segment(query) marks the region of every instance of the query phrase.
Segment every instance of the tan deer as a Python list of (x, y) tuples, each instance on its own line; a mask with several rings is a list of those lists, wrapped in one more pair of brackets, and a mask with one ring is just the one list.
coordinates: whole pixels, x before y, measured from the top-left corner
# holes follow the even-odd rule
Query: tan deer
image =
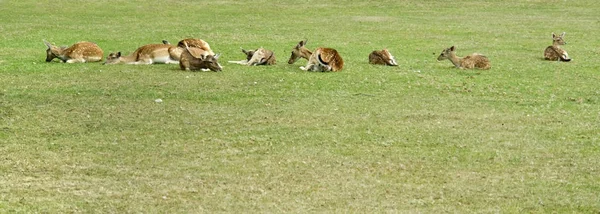
[(114, 53), (110, 53), (107, 58), (105, 64), (117, 64), (121, 63), (128, 64), (178, 64), (181, 53), (182, 50), (178, 50), (175, 46), (168, 44), (150, 44), (139, 47), (131, 54), (127, 56), (123, 56), (120, 52)]
[(303, 41), (300, 41), (292, 50), (291, 56), (290, 57), (288, 61), (288, 64), (294, 64), (298, 59), (303, 58), (307, 60), (309, 59), (312, 54), (312, 51), (311, 51), (305, 47), (307, 40)]
[(59, 58), (62, 62), (71, 63), (100, 62), (103, 58), (103, 51), (97, 44), (89, 42), (81, 41), (83, 42), (78, 42), (69, 47), (58, 47), (44, 40), (43, 39), (44, 44), (48, 47), (47, 52), (46, 62), (51, 62), (55, 58)]
[(288, 61), (289, 64), (292, 64), (300, 58), (305, 58), (309, 60), (306, 66), (301, 66), (300, 69), (307, 71), (332, 71), (334, 72), (342, 70), (344, 65), (344, 61), (337, 51), (337, 50), (330, 48), (325, 48), (319, 47), (313, 52), (311, 52), (305, 47), (306, 41), (301, 41), (293, 48), (291, 57)]
[(181, 54), (179, 63), (181, 70), (201, 70), (205, 71), (210, 70), (215, 71), (221, 71), (222, 69), (221, 65), (218, 62), (219, 54), (213, 55), (208, 54), (206, 50), (194, 47), (189, 47), (185, 41), (183, 42), (184, 50)]
[(465, 69), (471, 69), (475, 68), (482, 69), (490, 69), (491, 65), (489, 60), (486, 56), (479, 54), (475, 53), (465, 57), (458, 57), (456, 54), (456, 50), (455, 45), (451, 47), (443, 50), (436, 60), (440, 61), (445, 59), (449, 59), (453, 63), (456, 68)]
[(552, 45), (547, 47), (544, 52), (544, 60), (559, 61), (567, 62), (571, 61), (566, 51), (559, 46), (562, 45), (566, 45), (566, 43), (564, 39), (565, 33), (564, 31), (560, 36), (557, 36), (553, 33), (552, 32), (553, 43)]
[(388, 50), (387, 47), (386, 49), (373, 51), (369, 56), (369, 63), (371, 64), (375, 64), (393, 66), (398, 66), (398, 65), (394, 57)]
[(261, 65), (272, 65), (276, 64), (276, 59), (273, 51), (265, 49), (261, 47), (261, 48), (255, 50), (251, 50), (247, 51), (242, 48), (242, 52), (246, 55), (246, 59), (245, 60), (237, 61), (227, 61), (230, 63), (252, 66)]
[(187, 44), (188, 47), (192, 47), (201, 49), (206, 51), (207, 55), (213, 55), (214, 57), (215, 53), (212, 50), (209, 44), (205, 41), (201, 39), (189, 38), (187, 38), (180, 41), (179, 41), (177, 46), (183, 49), (187, 47), (185, 45)]

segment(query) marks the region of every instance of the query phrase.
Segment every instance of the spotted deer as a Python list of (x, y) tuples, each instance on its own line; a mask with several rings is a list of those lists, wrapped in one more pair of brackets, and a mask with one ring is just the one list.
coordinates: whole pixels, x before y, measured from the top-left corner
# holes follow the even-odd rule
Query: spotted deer
[(381, 50), (376, 50), (369, 54), (369, 63), (372, 64), (384, 65), (393, 66), (398, 66), (398, 65), (394, 57), (388, 50), (389, 49), (385, 49)]
[(455, 45), (451, 47), (443, 50), (436, 60), (440, 61), (445, 59), (449, 59), (453, 63), (456, 68), (465, 69), (471, 69), (475, 68), (482, 69), (490, 69), (491, 65), (489, 60), (486, 56), (479, 54), (475, 53), (465, 57), (458, 57), (456, 54), (456, 50)]
[(201, 70), (205, 71), (210, 70), (215, 71), (221, 71), (222, 69), (221, 65), (218, 62), (219, 54), (213, 55), (208, 54), (206, 50), (200, 48), (188, 46), (186, 42), (183, 40), (184, 50), (181, 54), (179, 63), (181, 70)]
[(293, 48), (291, 57), (288, 61), (289, 64), (293, 64), (296, 60), (300, 58), (305, 58), (309, 60), (306, 66), (301, 66), (300, 69), (306, 71), (331, 71), (335, 72), (343, 69), (344, 63), (343, 59), (335, 49), (319, 47), (313, 52), (311, 52), (305, 47), (306, 41), (301, 41)]
[(547, 47), (544, 52), (544, 60), (559, 61), (567, 62), (571, 61), (566, 51), (559, 46), (563, 45), (567, 45), (564, 39), (565, 33), (564, 31), (560, 36), (557, 36), (553, 33), (552, 32), (553, 43), (552, 45)]
[(107, 58), (104, 64), (118, 64), (122, 63), (127, 64), (178, 64), (181, 53), (182, 50), (178, 50), (175, 46), (168, 44), (150, 44), (139, 47), (131, 54), (127, 56), (123, 56), (120, 52), (114, 53), (110, 53)]
[(69, 47), (58, 47), (50, 43), (43, 39), (44, 44), (48, 47), (47, 52), (46, 62), (51, 62), (55, 58), (59, 58), (62, 62), (71, 63), (100, 62), (103, 58), (103, 51), (96, 43), (81, 41), (83, 42), (78, 42)]
[(261, 47), (261, 48), (254, 50), (244, 50), (242, 47), (242, 52), (246, 55), (246, 59), (245, 60), (237, 61), (227, 61), (230, 63), (252, 66), (261, 65), (272, 65), (276, 64), (276, 59), (273, 51), (265, 49)]

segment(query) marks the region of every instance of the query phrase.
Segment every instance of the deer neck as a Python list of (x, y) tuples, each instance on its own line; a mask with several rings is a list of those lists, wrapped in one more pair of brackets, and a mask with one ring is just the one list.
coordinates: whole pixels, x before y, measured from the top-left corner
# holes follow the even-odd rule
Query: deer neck
[(139, 58), (135, 55), (130, 55), (126, 56), (122, 56), (119, 58), (119, 62), (122, 63), (129, 63), (136, 62), (138, 59)]
[(303, 46), (300, 50), (300, 54), (302, 54), (299, 56), (308, 60), (312, 54), (312, 52), (306, 48), (304, 47)]
[(560, 48), (560, 45), (557, 41), (553, 41), (553, 42), (552, 46), (555, 47)]
[(453, 53), (451, 55), (450, 53), (448, 58), (457, 68), (460, 67), (461, 63), (463, 59), (462, 57), (455, 56), (457, 55)]
[(65, 47), (57, 47), (53, 50), (52, 51), (54, 55), (55, 55), (62, 60), (64, 60), (68, 57), (66, 57), (66, 52), (67, 48)]

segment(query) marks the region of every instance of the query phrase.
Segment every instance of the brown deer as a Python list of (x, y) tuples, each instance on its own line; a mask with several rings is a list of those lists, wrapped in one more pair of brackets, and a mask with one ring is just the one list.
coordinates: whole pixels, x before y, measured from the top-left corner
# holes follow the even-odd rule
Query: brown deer
[(299, 58), (303, 58), (307, 60), (309, 59), (312, 54), (312, 51), (311, 51), (305, 47), (307, 40), (303, 41), (300, 41), (292, 50), (291, 56), (290, 57), (288, 61), (288, 64), (294, 64)]
[(369, 56), (369, 63), (371, 64), (375, 64), (393, 66), (398, 66), (398, 65), (394, 57), (388, 50), (389, 49), (384, 49), (382, 50), (377, 50), (372, 52)]
[(121, 63), (130, 64), (178, 64), (181, 53), (175, 46), (168, 44), (150, 44), (139, 47), (131, 54), (127, 56), (123, 56), (120, 52), (114, 53), (110, 53), (107, 58), (105, 64), (117, 64)]
[(81, 41), (83, 42), (78, 42), (69, 47), (58, 47), (44, 40), (43, 39), (44, 44), (48, 47), (47, 52), (46, 62), (51, 62), (55, 58), (59, 58), (62, 62), (71, 63), (100, 62), (103, 58), (103, 51), (97, 44), (89, 42)]
[(291, 57), (288, 61), (289, 64), (293, 64), (297, 59), (302, 58), (308, 59), (307, 65), (299, 68), (306, 71), (331, 71), (335, 72), (343, 69), (344, 63), (342, 58), (336, 50), (331, 48), (317, 48), (313, 53), (305, 47), (306, 41), (301, 41), (293, 48)]
[(186, 43), (188, 47), (198, 48), (203, 50), (206, 51), (207, 55), (213, 55), (214, 57), (215, 53), (212, 50), (209, 44), (205, 41), (201, 39), (190, 38), (186, 38), (178, 42), (177, 48), (178, 47), (182, 48), (182, 50), (186, 48)]
[(183, 40), (184, 50), (181, 54), (179, 63), (181, 70), (201, 70), (205, 71), (210, 70), (215, 71), (221, 71), (222, 69), (221, 65), (218, 62), (219, 54), (215, 55), (211, 55), (205, 50), (199, 48), (193, 47), (189, 47), (185, 41)]
[(490, 69), (491, 65), (489, 60), (486, 56), (479, 54), (475, 53), (465, 57), (458, 57), (456, 54), (456, 50), (455, 45), (451, 47), (443, 50), (436, 60), (440, 61), (445, 59), (449, 59), (453, 63), (456, 68), (465, 69), (471, 69), (475, 68), (482, 69)]
[(553, 43), (552, 45), (547, 47), (544, 52), (544, 60), (559, 61), (567, 62), (571, 61), (566, 51), (559, 46), (562, 45), (566, 45), (566, 43), (564, 39), (565, 33), (564, 31), (560, 36), (557, 36), (553, 33), (552, 32)]
[(245, 60), (237, 61), (227, 61), (230, 63), (252, 66), (261, 65), (272, 65), (276, 64), (276, 59), (273, 51), (262, 48), (247, 51), (242, 48), (242, 52), (246, 55), (246, 59)]

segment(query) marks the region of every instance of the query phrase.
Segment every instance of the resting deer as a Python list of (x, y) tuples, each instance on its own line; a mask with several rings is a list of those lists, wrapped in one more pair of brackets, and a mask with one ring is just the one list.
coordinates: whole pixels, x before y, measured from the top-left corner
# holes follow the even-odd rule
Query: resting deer
[(384, 50), (377, 50), (372, 52), (369, 56), (369, 63), (372, 64), (376, 64), (392, 66), (398, 66), (398, 65), (395, 59), (387, 49), (382, 49)]
[(117, 64), (121, 63), (130, 64), (178, 64), (181, 53), (175, 46), (168, 44), (148, 44), (140, 47), (131, 54), (127, 56), (123, 56), (120, 52), (114, 53), (110, 53), (107, 58), (106, 62), (103, 64)]
[(292, 50), (291, 56), (290, 57), (288, 61), (288, 64), (292, 64), (296, 62), (299, 58), (303, 58), (307, 60), (309, 59), (312, 54), (312, 51), (311, 51), (305, 47), (305, 46), (307, 42), (306, 40), (304, 41), (300, 41)]
[(84, 41), (76, 43), (69, 47), (58, 47), (44, 40), (44, 44), (48, 47), (47, 52), (46, 62), (51, 62), (55, 58), (59, 58), (62, 62), (71, 63), (97, 62), (103, 60), (103, 51), (99, 46), (94, 43)]
[(343, 60), (339, 54), (335, 49), (329, 48), (318, 48), (313, 52), (311, 52), (305, 47), (306, 41), (300, 41), (294, 48), (292, 51), (292, 55), (288, 61), (289, 64), (293, 64), (296, 60), (300, 58), (304, 58), (308, 59), (307, 65), (299, 68), (306, 71), (332, 71), (334, 72), (342, 70), (344, 64)]
[(552, 46), (548, 46), (545, 50), (544, 53), (544, 60), (559, 61), (567, 62), (571, 61), (566, 51), (559, 46), (561, 45), (565, 45), (566, 43), (564, 39), (565, 33), (564, 31), (560, 36), (556, 36), (553, 32), (552, 34), (553, 42)]
[(261, 48), (254, 50), (247, 51), (242, 48), (242, 52), (246, 55), (246, 59), (245, 60), (237, 61), (227, 61), (230, 63), (252, 66), (253, 65), (272, 65), (276, 64), (276, 59), (273, 51), (262, 48)]
[(210, 55), (204, 50), (199, 48), (193, 47), (189, 47), (185, 41), (183, 42), (184, 50), (181, 55), (179, 63), (181, 70), (201, 70), (205, 71), (208, 70), (217, 71), (221, 71), (222, 69), (221, 65), (218, 62), (219, 54), (215, 55)]
[(214, 56), (215, 54), (208, 43), (201, 39), (189, 38), (187, 38), (180, 41), (179, 41), (177, 46), (183, 49), (186, 48), (186, 43), (188, 47), (192, 47), (201, 49), (206, 51), (207, 55), (212, 55)]
[(460, 57), (456, 56), (456, 50), (455, 45), (451, 47), (443, 50), (437, 59), (439, 61), (446, 59), (449, 59), (453, 63), (456, 68), (465, 69), (471, 69), (475, 68), (484, 69), (490, 69), (491, 65), (489, 60), (486, 56), (479, 54), (475, 53), (465, 57)]

